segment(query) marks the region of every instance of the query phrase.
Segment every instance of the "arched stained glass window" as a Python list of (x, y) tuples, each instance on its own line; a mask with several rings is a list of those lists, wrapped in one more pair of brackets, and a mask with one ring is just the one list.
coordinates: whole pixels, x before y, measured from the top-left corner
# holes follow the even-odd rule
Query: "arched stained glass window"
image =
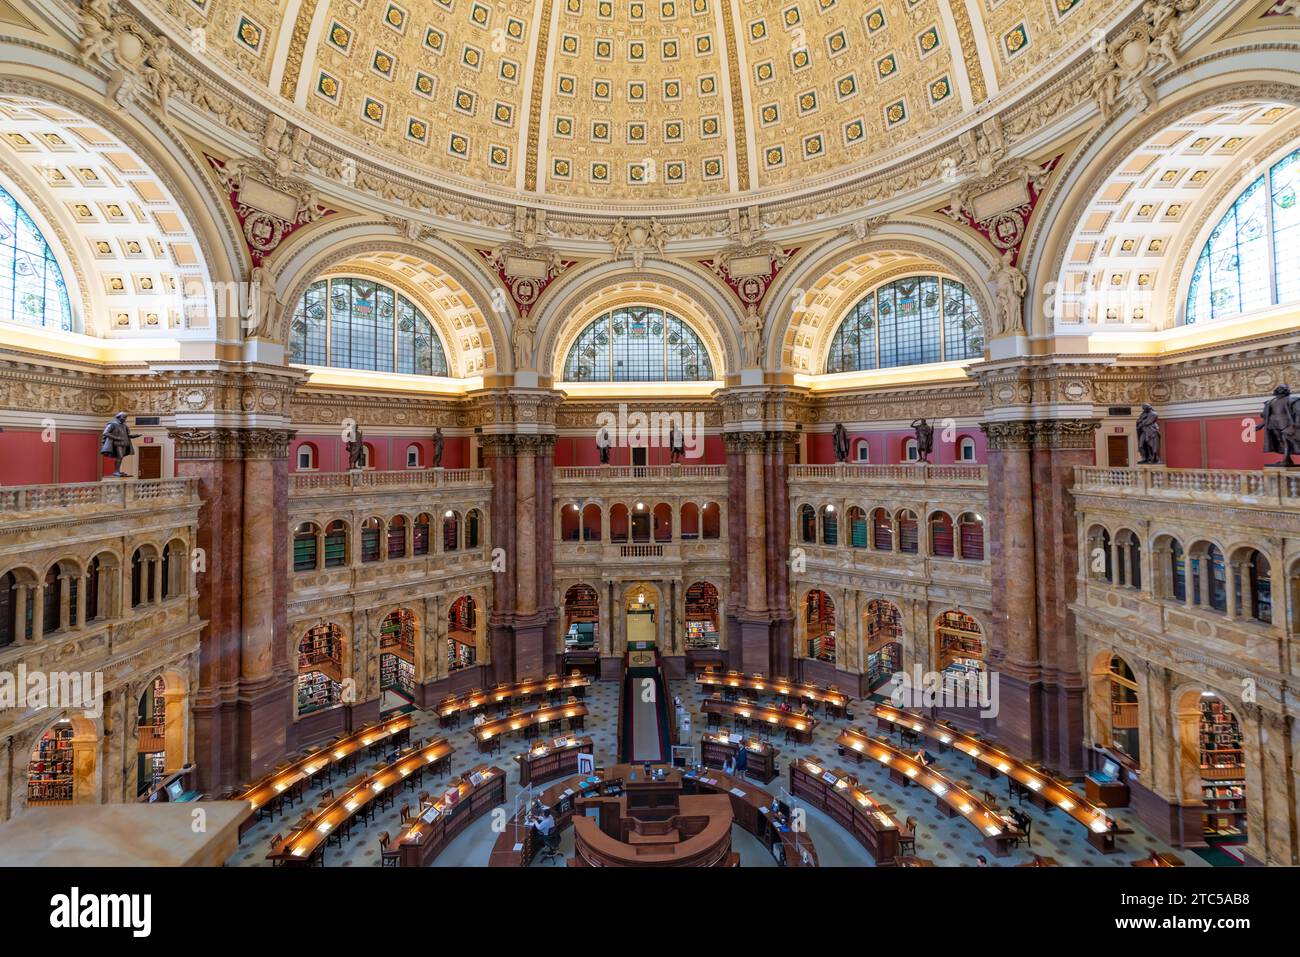
[(646, 305), (617, 308), (598, 317), (582, 331), (570, 349), (563, 368), (565, 381), (605, 381), (628, 382), (664, 381), (708, 381), (714, 378), (713, 368), (707, 351), (697, 333), (680, 318)]
[(9, 192), (0, 186), (0, 319), (31, 325), (73, 331), (73, 319), (67, 288), (53, 252), (35, 223)]
[(1284, 157), (1246, 187), (1213, 230), (1200, 253), (1189, 286), (1183, 322), (1191, 325), (1300, 299), (1300, 203), (1296, 202), (1300, 185), (1300, 149)]
[(385, 285), (358, 278), (340, 278), (317, 281), (309, 287), (294, 312), (290, 332), (291, 363), (421, 375), (448, 375), (448, 365), (441, 341), (426, 316), (405, 297)]
[(961, 282), (936, 276), (916, 276), (895, 280), (868, 293), (845, 316), (832, 339), (826, 367), (828, 373), (877, 369), (980, 357), (983, 349), (982, 323), (976, 302)]

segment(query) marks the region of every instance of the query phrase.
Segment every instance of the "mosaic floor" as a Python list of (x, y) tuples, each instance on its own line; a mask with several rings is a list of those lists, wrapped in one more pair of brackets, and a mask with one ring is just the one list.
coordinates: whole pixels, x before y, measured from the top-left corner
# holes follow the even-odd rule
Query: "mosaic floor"
[[(1129, 867), (1131, 861), (1157, 851), (1174, 851), (1190, 866), (1210, 866), (1202, 856), (1170, 847), (1141, 826), (1131, 809), (1116, 809), (1113, 816), (1136, 833), (1120, 838), (1121, 853), (1105, 856), (1087, 844), (1081, 827), (1059, 813), (1049, 814), (1027, 804), (1018, 806), (1032, 818), (1032, 847), (1018, 846), (1007, 858), (993, 859), (978, 840), (973, 828), (961, 818), (941, 818), (927, 792), (915, 787), (903, 788), (890, 781), (884, 769), (873, 761), (856, 767), (850, 759), (838, 759), (834, 741), (846, 721), (825, 719), (817, 728), (812, 745), (797, 746), (797, 755), (818, 758), (820, 763), (856, 772), (862, 784), (895, 809), (899, 817), (915, 816), (919, 822), (916, 854), (941, 866), (974, 866), (978, 855), (984, 854), (992, 866), (1008, 866), (1030, 861), (1035, 853), (1056, 859), (1061, 865)], [(392, 808), (377, 814), (374, 823), (355, 829), (352, 838), (343, 848), (328, 848), (325, 866), (379, 866), (379, 833), (387, 830), (395, 839), (399, 832), (402, 803), (415, 803), (414, 792), (402, 792)], [(592, 737), (598, 764), (610, 764), (616, 761), (619, 682), (610, 680), (596, 682), (588, 689), (586, 733)], [(807, 808), (807, 827), (822, 866), (874, 866), (871, 857), (847, 832), (823, 813)], [(259, 823), (247, 832), (228, 866), (270, 866), (266, 858), (271, 838), (318, 801), (320, 789), (306, 791), (304, 804), (288, 810), (287, 815)], [(496, 837), (488, 814), (456, 838), (438, 858), (437, 866), (484, 866)], [(451, 763), (451, 774), (460, 774), (482, 761), (466, 725), (459, 729), (440, 729), (433, 714), (417, 711), (412, 738), (446, 735), (457, 748)], [(691, 713), (692, 743), (698, 747), (700, 730), (706, 725), (698, 707), (701, 696), (692, 681), (674, 680), (669, 686)], [(523, 751), (527, 742), (510, 738), (491, 762), (509, 772), (508, 802), (512, 808), (519, 792), (513, 755)], [(772, 865), (760, 842), (736, 828), (734, 841), (744, 866)], [(765, 789), (776, 794), (789, 784), (786, 763), (795, 745), (780, 745), (782, 774)], [(572, 855), (572, 830), (567, 829), (560, 849)], [(1006, 782), (991, 781), (990, 788), (1001, 800)], [(965, 777), (965, 760), (950, 770)], [(860, 715), (866, 710), (859, 702), (853, 709)], [(936, 762), (943, 768), (945, 756), (939, 755)], [(426, 780), (429, 791), (435, 782)]]

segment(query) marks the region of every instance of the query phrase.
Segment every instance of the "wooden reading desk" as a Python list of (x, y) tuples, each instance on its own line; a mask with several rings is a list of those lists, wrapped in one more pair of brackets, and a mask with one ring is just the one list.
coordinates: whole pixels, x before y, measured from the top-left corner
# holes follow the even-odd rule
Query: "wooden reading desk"
[(529, 711), (516, 712), (501, 718), (490, 720), (472, 729), (481, 751), (487, 751), (496, 747), (500, 739), (516, 731), (529, 738), (544, 724), (568, 719), (570, 729), (575, 730), (583, 727), (588, 710), (587, 706), (574, 700), (560, 705), (543, 707)]
[(448, 789), (436, 799), (423, 805), (398, 840), (400, 867), (427, 867), (447, 845), (472, 822), (506, 801), (506, 774), (503, 769), (480, 764), (464, 773), (455, 783), (456, 799), (452, 804), (447, 799)]
[(445, 727), (455, 715), (465, 713), (481, 707), (496, 705), (516, 699), (535, 699), (546, 694), (561, 693), (582, 699), (591, 680), (583, 675), (571, 675), (566, 677), (552, 676), (542, 679), (530, 679), (514, 683), (503, 683), (486, 690), (478, 689), (464, 694), (447, 696), (439, 702), (437, 708), (440, 724)]
[(414, 718), (407, 713), (375, 725), (369, 726), (315, 750), (267, 776), (242, 794), (239, 799), (250, 801), (250, 815), (240, 826), (240, 837), (257, 821), (259, 811), (270, 804), (273, 814), (284, 792), (301, 788), (303, 782), (325, 772), (332, 776), (335, 766), (347, 767), (355, 764), (356, 757), (361, 750), (382, 743), (386, 746), (397, 746), (408, 742)]
[(800, 743), (811, 743), (813, 732), (818, 723), (815, 718), (781, 710), (775, 707), (744, 701), (726, 701), (718, 695), (704, 700), (701, 709), (704, 714), (729, 718), (734, 722), (750, 722), (755, 729), (763, 727), (781, 728), (788, 732)]
[(865, 755), (888, 767), (891, 780), (903, 786), (915, 783), (936, 794), (936, 807), (951, 817), (960, 815), (981, 832), (986, 847), (997, 856), (1007, 856), (1012, 844), (1025, 837), (1015, 824), (1002, 817), (970, 791), (955, 783), (934, 767), (921, 764), (912, 756), (881, 739), (870, 737), (860, 728), (848, 728), (838, 736), (837, 743), (858, 756)]
[(790, 762), (790, 792), (826, 813), (844, 828), (866, 848), (880, 866), (897, 863), (900, 828), (893, 808), (876, 800), (869, 791), (859, 787), (856, 779), (838, 769), (828, 770), (816, 761), (800, 758)]
[(991, 777), (1000, 772), (1027, 790), (1032, 803), (1046, 811), (1058, 807), (1086, 829), (1088, 842), (1103, 853), (1115, 853), (1115, 835), (1132, 832), (1112, 825), (1104, 810), (1073, 791), (1069, 782), (1060, 781), (989, 743), (924, 716), (877, 704), (873, 709), (879, 726), (895, 726), (909, 730), (970, 756), (979, 770)]
[(402, 756), (396, 761), (372, 773), (312, 814), (304, 827), (273, 847), (267, 858), (279, 864), (309, 865), (318, 852), (322, 853), (327, 840), (341, 829), (346, 833), (350, 831), (350, 824), (359, 815), (367, 812), (370, 805), (389, 789), (400, 785), (415, 773), (429, 767), (437, 767), (448, 762), (455, 748), (445, 739), (439, 738)]
[(524, 787), (533, 786), (557, 777), (574, 775), (577, 771), (579, 753), (594, 754), (592, 738), (565, 735), (546, 741), (535, 742), (525, 753), (513, 757), (519, 768), (519, 786)]
[(1185, 866), (1184, 861), (1173, 853), (1164, 852), (1148, 857), (1132, 861), (1130, 866), (1156, 868)]
[(697, 685), (708, 688), (729, 688), (757, 692), (771, 692), (781, 697), (805, 700), (824, 705), (828, 712), (837, 717), (842, 716), (850, 700), (844, 693), (814, 684), (789, 681), (785, 679), (768, 679), (760, 674), (745, 675), (734, 671), (721, 674), (710, 670), (697, 675)]

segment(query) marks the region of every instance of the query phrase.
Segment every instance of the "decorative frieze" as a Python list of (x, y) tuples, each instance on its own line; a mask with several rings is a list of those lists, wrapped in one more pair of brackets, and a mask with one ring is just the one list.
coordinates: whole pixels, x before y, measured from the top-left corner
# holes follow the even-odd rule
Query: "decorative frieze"
[(1063, 450), (1068, 449), (1094, 449), (1095, 441), (1093, 434), (1100, 424), (1099, 420), (1083, 419), (1056, 419), (1037, 421), (987, 422), (980, 425), (981, 430), (986, 434), (989, 451)]

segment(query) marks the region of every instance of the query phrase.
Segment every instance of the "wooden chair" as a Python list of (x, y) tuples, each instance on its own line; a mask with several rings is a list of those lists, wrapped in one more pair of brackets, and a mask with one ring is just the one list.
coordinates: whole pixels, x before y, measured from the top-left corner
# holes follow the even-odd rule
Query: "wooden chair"
[(409, 804), (404, 804), (400, 811), (400, 823), (404, 827), (409, 824), (411, 817), (411, 809)]
[[(277, 833), (271, 838), (269, 854), (273, 854), (277, 852), (282, 844), (284, 839), (282, 833)], [(279, 859), (273, 859), (272, 866), (282, 866), (284, 862)]]
[(917, 824), (915, 817), (909, 816), (906, 820), (904, 828), (899, 831), (899, 855), (912, 855), (916, 854)]
[(390, 837), (389, 832), (385, 831), (380, 834), (379, 840), (381, 850), (380, 867), (396, 867), (400, 866), (400, 853), (398, 849), (394, 848), (390, 849)]

